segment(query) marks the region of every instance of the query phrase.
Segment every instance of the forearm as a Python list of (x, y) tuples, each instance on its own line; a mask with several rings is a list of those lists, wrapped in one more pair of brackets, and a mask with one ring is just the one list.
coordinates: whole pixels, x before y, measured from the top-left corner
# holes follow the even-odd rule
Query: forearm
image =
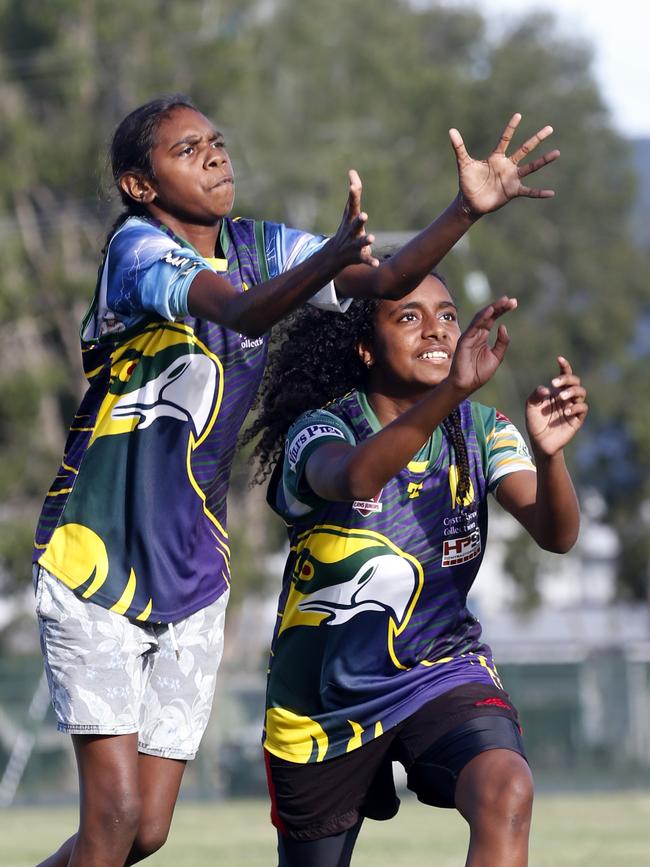
[(251, 337), (256, 337), (265, 333), (279, 320), (308, 300), (337, 274), (340, 267), (330, 250), (327, 244), (302, 263), (270, 280), (252, 287), (246, 292), (236, 292), (232, 287), (224, 288), (225, 281), (208, 270), (200, 271), (189, 288), (188, 305), (190, 313), (194, 316), (212, 321)]
[(342, 501), (371, 498), (377, 494), (391, 478), (404, 468), (417, 452), (429, 439), (433, 432), (465, 396), (445, 380), (421, 401), (371, 437), (352, 448), (337, 450), (336, 458), (332, 453), (328, 455), (325, 447), (315, 452), (307, 463), (306, 472), (307, 481), (314, 492), (324, 499)]
[(565, 553), (573, 546), (578, 536), (580, 521), (579, 505), (573, 484), (565, 464), (563, 450), (552, 456), (535, 455), (537, 470), (537, 485), (533, 524), (529, 529), (537, 543), (544, 549), (558, 553)]
[(377, 268), (359, 265), (348, 267), (339, 274), (335, 282), (338, 294), (343, 297), (365, 297), (400, 298), (419, 285), (469, 229), (478, 218), (464, 205), (460, 193), (437, 219)]

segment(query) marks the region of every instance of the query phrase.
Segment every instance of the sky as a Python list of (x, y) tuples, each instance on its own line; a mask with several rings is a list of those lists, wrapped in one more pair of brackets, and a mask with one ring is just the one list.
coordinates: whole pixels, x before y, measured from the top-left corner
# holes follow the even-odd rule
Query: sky
[(642, 0), (446, 0), (447, 5), (468, 5), (477, 8), (486, 19), (491, 20), (500, 17), (516, 18), (535, 10), (551, 11), (557, 17), (560, 31), (591, 41), (594, 47), (594, 73), (619, 131), (629, 138), (650, 138), (650, 5)]

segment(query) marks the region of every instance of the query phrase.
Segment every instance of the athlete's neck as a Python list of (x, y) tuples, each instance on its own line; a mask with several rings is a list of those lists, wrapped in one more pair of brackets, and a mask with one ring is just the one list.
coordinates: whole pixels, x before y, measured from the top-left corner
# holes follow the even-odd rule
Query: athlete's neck
[(222, 223), (221, 218), (214, 225), (202, 225), (186, 221), (154, 208), (150, 207), (151, 214), (181, 238), (189, 242), (200, 255), (206, 258), (211, 258), (219, 254), (217, 247)]
[(383, 428), (420, 401), (431, 389), (409, 396), (399, 395), (394, 395), (367, 388), (366, 395), (369, 404)]

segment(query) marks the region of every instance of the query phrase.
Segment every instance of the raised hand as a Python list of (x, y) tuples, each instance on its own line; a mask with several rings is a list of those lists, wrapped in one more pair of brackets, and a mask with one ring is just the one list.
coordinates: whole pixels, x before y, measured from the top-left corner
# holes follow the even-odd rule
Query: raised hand
[(332, 250), (341, 263), (341, 267), (353, 264), (366, 263), (376, 268), (380, 261), (373, 256), (371, 246), (375, 239), (373, 235), (366, 233), (365, 228), (368, 218), (367, 213), (361, 211), (361, 198), (362, 186), (360, 178), (357, 172), (352, 169), (348, 171), (349, 183), (348, 197), (341, 222), (337, 231), (328, 243), (332, 245)]
[(498, 318), (517, 307), (517, 300), (503, 296), (478, 312), (459, 339), (455, 352), (448, 378), (451, 384), (466, 395), (470, 394), (488, 381), (493, 375), (503, 361), (509, 342), (506, 326), (498, 325), (496, 340), (491, 347), (488, 341), (489, 335)]
[(571, 366), (567, 359), (561, 356), (558, 359), (560, 375), (554, 378), (549, 386), (538, 386), (526, 400), (526, 423), (533, 451), (537, 454), (552, 456), (562, 449), (573, 437), (583, 424), (588, 410), (586, 400), (586, 390), (581, 384), (580, 378), (573, 373)]
[(476, 218), (500, 208), (511, 200), (518, 197), (549, 198), (554, 196), (554, 191), (549, 189), (530, 188), (521, 183), (522, 179), (558, 158), (560, 154), (559, 149), (552, 150), (524, 165), (519, 165), (538, 145), (552, 134), (553, 128), (547, 125), (526, 141), (510, 157), (505, 153), (521, 120), (521, 114), (515, 113), (506, 126), (495, 149), (486, 160), (475, 160), (468, 154), (461, 135), (457, 129), (449, 129), (449, 135), (456, 156), (459, 179), (459, 194), (462, 208), (469, 215)]

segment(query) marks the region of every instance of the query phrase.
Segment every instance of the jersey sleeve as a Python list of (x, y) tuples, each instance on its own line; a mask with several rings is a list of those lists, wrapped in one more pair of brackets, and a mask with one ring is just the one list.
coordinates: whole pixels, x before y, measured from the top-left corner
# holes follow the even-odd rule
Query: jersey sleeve
[[(289, 228), (281, 224), (265, 222), (264, 226), (265, 230), (265, 251), (269, 277), (275, 277), (303, 262), (323, 247), (329, 239), (323, 235), (314, 235), (295, 229)], [(308, 302), (321, 309), (345, 313), (352, 299), (339, 299), (334, 285), (334, 281), (330, 281), (311, 298)]]
[(202, 270), (211, 270), (210, 265), (195, 251), (188, 247), (179, 246), (178, 242), (144, 221), (135, 218), (127, 221), (111, 239), (101, 275), (95, 317), (88, 325), (90, 333), (84, 333), (85, 338), (99, 337), (108, 331), (128, 328), (144, 316), (156, 314), (170, 321), (188, 315), (187, 301), (189, 288), (196, 274)]
[(299, 518), (317, 509), (324, 501), (310, 489), (304, 475), (305, 466), (309, 458), (319, 447), (328, 442), (347, 442), (351, 445), (355, 445), (355, 438), (349, 426), (332, 414), (324, 410), (316, 410), (303, 414), (290, 429), (287, 436), (281, 480), (277, 487), (273, 507), (281, 516), (288, 520)]
[(489, 491), (494, 494), (500, 481), (511, 473), (522, 471), (536, 471), (528, 448), (522, 435), (510, 419), (497, 410), (479, 405), (479, 410), (482, 417), (485, 435), (486, 477)]

